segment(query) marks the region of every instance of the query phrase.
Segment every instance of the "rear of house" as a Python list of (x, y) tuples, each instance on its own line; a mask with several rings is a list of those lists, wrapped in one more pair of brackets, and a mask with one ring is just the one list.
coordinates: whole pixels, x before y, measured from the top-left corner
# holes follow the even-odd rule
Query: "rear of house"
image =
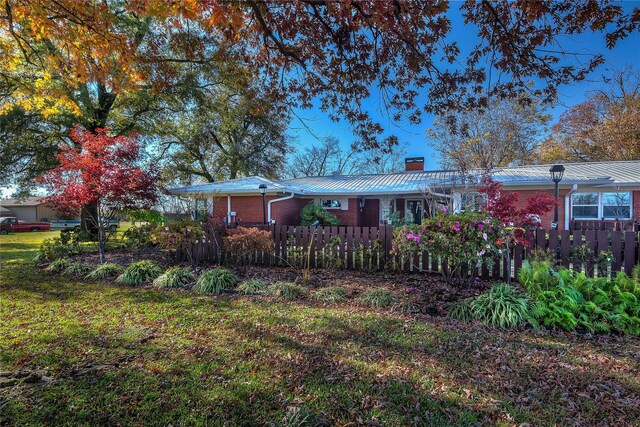
[[(550, 165), (537, 165), (497, 168), (486, 174), (478, 170), (462, 174), (456, 170), (424, 171), (424, 158), (406, 158), (406, 171), (401, 173), (370, 175), (337, 175), (277, 180), (271, 180), (256, 176), (173, 189), (171, 194), (194, 199), (194, 215), (196, 219), (210, 213), (227, 223), (258, 223), (267, 222), (285, 225), (296, 225), (300, 223), (300, 212), (305, 205), (314, 202), (338, 217), (342, 226), (375, 226), (401, 220), (418, 224), (425, 217), (433, 215), (437, 209), (448, 206), (457, 211), (481, 206), (482, 200), (476, 190), (481, 176), (488, 175), (503, 185), (503, 191), (518, 192), (520, 203), (524, 204), (531, 195), (542, 191), (554, 196), (554, 186), (549, 173)], [(564, 176), (559, 185), (558, 211), (559, 229), (615, 227), (630, 229), (640, 223), (640, 161), (565, 164)], [(541, 219), (542, 226), (548, 229), (554, 219), (552, 212)]]

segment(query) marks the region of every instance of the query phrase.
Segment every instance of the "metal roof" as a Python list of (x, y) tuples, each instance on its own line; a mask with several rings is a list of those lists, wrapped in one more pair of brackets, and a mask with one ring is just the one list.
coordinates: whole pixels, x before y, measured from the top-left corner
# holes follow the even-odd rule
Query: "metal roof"
[(171, 194), (180, 195), (217, 194), (225, 194), (229, 193), (238, 194), (247, 193), (245, 194), (259, 193), (258, 186), (262, 184), (267, 184), (267, 192), (271, 193), (276, 192), (288, 191), (288, 189), (274, 181), (256, 176), (252, 176), (204, 184), (188, 186), (176, 188), (170, 190)]
[(7, 207), (25, 207), (36, 206), (40, 205), (44, 203), (41, 198), (37, 197), (25, 197), (27, 198), (9, 199), (0, 199), (0, 206)]
[[(268, 185), (268, 192), (291, 192), (302, 195), (386, 195), (419, 193), (428, 186), (451, 186), (460, 178), (457, 171), (418, 171), (389, 174), (341, 175), (321, 176), (279, 180), (268, 180), (257, 176), (174, 189), (172, 194), (258, 194), (258, 186), (263, 183)], [(640, 186), (640, 161), (625, 161), (621, 162), (564, 163), (565, 172), (562, 184), (616, 185), (631, 185)], [(551, 185), (549, 170), (551, 164), (495, 168), (491, 173), (491, 177), (507, 186), (530, 186)], [(477, 179), (484, 174), (480, 170), (469, 172), (473, 178)]]

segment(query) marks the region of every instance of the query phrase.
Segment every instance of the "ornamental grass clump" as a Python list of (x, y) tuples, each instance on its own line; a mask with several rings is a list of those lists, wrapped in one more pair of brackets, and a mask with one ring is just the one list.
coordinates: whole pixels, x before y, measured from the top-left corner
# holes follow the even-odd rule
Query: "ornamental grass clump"
[(260, 279), (250, 279), (242, 282), (238, 285), (236, 289), (240, 292), (247, 294), (251, 294), (260, 292), (265, 290), (266, 286), (265, 282)]
[(333, 304), (345, 302), (347, 298), (346, 295), (346, 290), (342, 287), (337, 286), (333, 287), (328, 287), (322, 288), (317, 291), (314, 296), (317, 300), (322, 302), (326, 304)]
[(490, 290), (469, 301), (469, 308), (473, 319), (479, 320), (486, 324), (499, 328), (516, 328), (532, 318), (529, 311), (531, 303), (527, 296), (514, 287), (506, 284), (495, 284)]
[(385, 289), (373, 289), (365, 292), (361, 297), (361, 301), (368, 306), (375, 308), (385, 308), (389, 306), (395, 302), (396, 298), (393, 293)]
[(294, 300), (303, 298), (306, 295), (307, 291), (304, 287), (295, 283), (289, 282), (278, 282), (267, 287), (267, 293), (272, 296), (278, 298), (289, 300)]
[(50, 263), (50, 265), (45, 269), (48, 271), (56, 273), (60, 273), (64, 271), (69, 265), (72, 261), (68, 258), (59, 258)]
[(117, 283), (134, 286), (143, 284), (143, 283), (151, 281), (160, 276), (163, 272), (161, 268), (155, 262), (148, 260), (144, 260), (130, 264), (126, 269), (116, 280)]
[(160, 288), (186, 288), (193, 284), (195, 280), (195, 276), (189, 268), (171, 267), (153, 281), (153, 286)]
[(79, 262), (70, 262), (67, 266), (62, 273), (64, 276), (73, 277), (78, 277), (85, 276), (92, 269), (91, 265)]
[(109, 263), (100, 264), (88, 274), (87, 274), (86, 278), (90, 280), (106, 280), (115, 277), (121, 273), (122, 273), (123, 269), (121, 265), (111, 262), (107, 262)]
[(219, 268), (208, 270), (201, 274), (196, 283), (194, 290), (206, 293), (219, 293), (224, 290), (232, 288), (237, 282), (237, 278), (230, 269)]

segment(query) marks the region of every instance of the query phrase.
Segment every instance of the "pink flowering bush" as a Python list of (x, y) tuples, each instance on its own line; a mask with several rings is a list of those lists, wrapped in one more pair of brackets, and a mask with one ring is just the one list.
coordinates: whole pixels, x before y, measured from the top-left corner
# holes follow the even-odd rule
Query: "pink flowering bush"
[(186, 253), (190, 259), (193, 246), (202, 243), (206, 243), (208, 239), (207, 234), (204, 230), (202, 223), (194, 221), (175, 221), (170, 222), (165, 225), (159, 225), (152, 233), (150, 238), (151, 242), (167, 252), (169, 256), (177, 260), (179, 252)]
[(466, 285), (474, 278), (478, 269), (484, 264), (492, 267), (494, 257), (498, 255), (504, 246), (501, 237), (501, 226), (498, 221), (482, 213), (467, 213), (448, 215), (444, 212), (435, 218), (425, 219), (421, 225), (410, 225), (397, 228), (394, 232), (394, 237), (392, 247), (393, 253), (402, 256), (408, 256), (414, 252), (427, 251), (440, 258), (441, 262), (446, 262), (447, 268), (441, 269), (443, 277), (447, 282), (453, 284)]

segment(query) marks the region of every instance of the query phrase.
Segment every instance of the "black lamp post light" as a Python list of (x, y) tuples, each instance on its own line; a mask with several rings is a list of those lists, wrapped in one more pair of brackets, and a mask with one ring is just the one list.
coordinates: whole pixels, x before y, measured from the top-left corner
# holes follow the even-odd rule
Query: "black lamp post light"
[(260, 192), (262, 196), (263, 214), (263, 224), (267, 224), (266, 202), (265, 198), (267, 189), (267, 185), (265, 184), (260, 184), (259, 187)]
[(558, 211), (559, 189), (559, 184), (563, 177), (566, 168), (562, 165), (553, 165), (549, 170), (553, 182), (555, 186), (555, 199), (556, 203), (554, 209), (554, 219), (552, 224), (552, 228), (558, 229)]

